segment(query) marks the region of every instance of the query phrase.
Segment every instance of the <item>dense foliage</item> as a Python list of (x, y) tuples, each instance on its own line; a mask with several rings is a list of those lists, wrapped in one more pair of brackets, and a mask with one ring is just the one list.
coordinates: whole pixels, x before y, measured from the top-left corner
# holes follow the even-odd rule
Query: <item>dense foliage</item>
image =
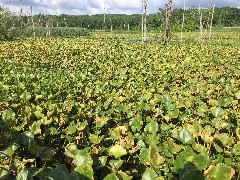
[(52, 27), (46, 26), (48, 27), (35, 25), (34, 26), (33, 28), (32, 24), (28, 18), (26, 23), (26, 18), (24, 17), (16, 16), (9, 11), (0, 8), (0, 40), (12, 40), (17, 38), (28, 37), (34, 37), (32, 36), (41, 37), (49, 36), (54, 37), (71, 37), (88, 36), (89, 34), (88, 30), (83, 28), (77, 27), (67, 27), (69, 28), (63, 27)]
[(48, 27), (50, 28), (42, 27), (35, 27), (34, 30), (34, 32), (32, 28), (28, 27), (21, 30), (19, 30), (19, 34), (23, 37), (33, 37), (33, 32), (35, 35), (35, 37), (42, 37), (46, 36), (55, 37), (72, 37), (87, 36), (89, 35), (89, 31), (87, 29), (75, 27)]
[(11, 12), (4, 10), (0, 8), (0, 40), (10, 40), (14, 39), (14, 37), (18, 36), (19, 27), (17, 23), (18, 23), (18, 19), (11, 14)]
[(227, 180), (239, 178), (240, 164), (240, 131), (239, 127), (240, 111), (240, 62), (239, 41), (205, 44), (175, 44), (164, 46), (157, 44), (126, 43), (119, 40), (123, 37), (96, 37), (69, 39), (30, 39), (22, 41), (8, 42), (0, 44), (0, 178), (27, 180), (25, 179), (103, 179), (107, 180), (122, 179), (180, 179), (210, 179)]
[[(67, 15), (63, 14), (59, 16), (52, 16), (54, 15), (45, 16), (40, 14), (35, 16), (36, 22), (40, 21), (39, 25), (44, 27), (46, 23), (49, 22), (54, 26), (69, 27), (80, 27), (87, 28), (91, 30), (96, 30), (103, 29), (103, 14), (88, 16), (90, 15)], [(141, 30), (141, 25), (142, 15), (140, 14), (127, 15), (121, 14), (108, 14), (106, 21), (107, 29), (110, 30), (112, 24), (113, 30), (128, 30), (128, 23), (129, 25), (129, 29), (139, 31)], [(215, 8), (213, 23), (214, 26), (240, 26), (240, 9), (236, 8), (226, 7), (221, 8)], [(185, 24), (184, 31), (194, 31), (199, 28), (199, 12), (198, 8), (193, 8), (185, 10)], [(151, 30), (163, 30), (165, 21), (165, 9), (160, 9), (158, 13), (148, 15), (148, 28)], [(175, 31), (180, 31), (181, 27), (182, 19), (183, 9), (179, 8), (175, 8), (172, 12), (171, 29)], [(210, 20), (209, 13), (213, 10), (211, 8), (202, 10), (203, 14), (204, 27), (206, 27)], [(27, 17), (25, 17), (25, 21), (27, 22)]]

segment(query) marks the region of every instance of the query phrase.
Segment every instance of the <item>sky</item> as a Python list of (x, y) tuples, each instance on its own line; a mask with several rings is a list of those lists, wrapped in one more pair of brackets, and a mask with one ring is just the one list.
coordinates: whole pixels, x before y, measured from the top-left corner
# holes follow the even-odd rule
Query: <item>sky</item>
[[(109, 14), (137, 14), (141, 13), (141, 0), (4, 0), (0, 0), (0, 6), (7, 7), (10, 11), (20, 12), (20, 8), (22, 7), (24, 14), (28, 14), (31, 5), (33, 8), (34, 14), (42, 13), (53, 14), (71, 14), (78, 15), (87, 14), (91, 15), (96, 14), (104, 14), (104, 1), (105, 1), (106, 13)], [(198, 7), (199, 5), (204, 8), (208, 8), (214, 4), (218, 7), (230, 6), (233, 7), (240, 7), (240, 0), (185, 0), (186, 7), (191, 7), (193, 6)], [(166, 5), (167, 0), (148, 0), (148, 13), (156, 13), (159, 8), (165, 8), (165, 3)], [(184, 4), (184, 0), (173, 0), (173, 8), (177, 8), (182, 7), (183, 9)]]

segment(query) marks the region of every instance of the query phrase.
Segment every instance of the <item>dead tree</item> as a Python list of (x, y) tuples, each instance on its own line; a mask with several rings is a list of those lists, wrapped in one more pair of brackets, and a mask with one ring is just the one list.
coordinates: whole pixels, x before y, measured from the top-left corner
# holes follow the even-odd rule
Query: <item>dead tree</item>
[(212, 32), (212, 28), (214, 15), (215, 7), (215, 3), (212, 8), (211, 16), (211, 20), (209, 30), (209, 41), (211, 38)]
[(183, 32), (185, 20), (185, 11), (186, 9), (185, 0), (184, 0), (184, 4), (183, 15), (181, 29), (181, 43), (183, 39)]
[(146, 42), (147, 40), (147, 0), (142, 0), (142, 42)]
[(200, 17), (199, 21), (199, 25), (200, 31), (199, 40), (200, 44), (202, 41), (203, 29), (203, 25), (202, 21), (203, 17), (201, 8), (199, 5), (199, 15), (200, 15), (199, 19)]
[(105, 32), (106, 30), (106, 0), (104, 0), (104, 13), (103, 26)]
[(32, 29), (33, 36), (35, 39), (35, 25), (33, 17), (33, 10), (31, 5), (30, 7), (30, 13), (31, 17)]
[(166, 9), (165, 24), (166, 22), (165, 29), (163, 43), (164, 44), (166, 44), (169, 38), (169, 23), (171, 14), (171, 10), (172, 0), (168, 0), (167, 4), (166, 5)]

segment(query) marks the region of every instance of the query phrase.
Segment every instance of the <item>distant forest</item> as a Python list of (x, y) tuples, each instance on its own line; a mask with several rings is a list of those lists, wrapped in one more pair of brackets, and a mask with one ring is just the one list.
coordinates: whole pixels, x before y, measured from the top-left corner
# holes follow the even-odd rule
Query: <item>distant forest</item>
[[(36, 25), (42, 27), (47, 25), (55, 27), (77, 27), (86, 28), (90, 30), (99, 30), (104, 29), (104, 14), (92, 15), (68, 15), (64, 14), (60, 15), (45, 15), (39, 14), (34, 16), (34, 20)], [(124, 15), (126, 14), (106, 14), (106, 29), (110, 30), (112, 25), (112, 30), (133, 30), (138, 31), (141, 29), (141, 25), (142, 15), (140, 14)], [(215, 8), (213, 22), (213, 26), (217, 27), (240, 26), (240, 9), (236, 8), (228, 7), (224, 7), (222, 8)], [(199, 29), (199, 10), (196, 6), (185, 11), (185, 20), (184, 31), (193, 31)], [(165, 18), (165, 10), (160, 8), (158, 13), (148, 15), (147, 19), (148, 25), (149, 30), (161, 30), (164, 28)], [(171, 15), (171, 31), (178, 31), (181, 27), (182, 22), (182, 18), (184, 10), (181, 8), (177, 8), (172, 10)], [(203, 17), (203, 24), (206, 29), (209, 24), (211, 17), (210, 17), (212, 10), (211, 8), (207, 9), (202, 9)], [(24, 17), (24, 22), (27, 23), (29, 17)]]
[[(124, 15), (126, 14), (106, 14), (106, 23), (104, 24), (104, 14), (92, 15), (68, 15), (64, 14), (58, 15), (49, 15), (37, 14), (32, 17), (28, 15), (29, 16), (16, 16), (16, 15), (11, 18), (11, 22), (7, 22), (8, 25), (12, 23), (16, 27), (23, 27), (30, 26), (34, 23), (34, 27), (76, 27), (85, 28), (91, 31), (96, 30), (103, 30), (105, 26), (107, 31), (111, 31), (110, 30), (112, 26), (112, 30), (121, 30), (140, 31), (142, 23), (142, 15), (140, 14)], [(185, 10), (185, 13), (182, 8), (177, 8), (172, 10), (171, 15), (171, 31), (179, 31), (181, 28), (183, 13), (184, 12), (185, 16), (184, 31), (194, 31), (199, 29), (199, 10), (196, 6)], [(213, 26), (218, 27), (240, 26), (240, 9), (231, 7), (225, 7), (221, 8), (215, 8), (213, 22)], [(150, 30), (157, 31), (161, 31), (164, 29), (165, 19), (165, 9), (159, 9), (159, 12), (154, 14), (150, 14), (147, 16), (148, 28)], [(211, 17), (212, 8), (207, 9), (202, 9), (203, 17), (203, 24), (204, 28), (208, 27)], [(2, 11), (4, 9), (0, 9)]]

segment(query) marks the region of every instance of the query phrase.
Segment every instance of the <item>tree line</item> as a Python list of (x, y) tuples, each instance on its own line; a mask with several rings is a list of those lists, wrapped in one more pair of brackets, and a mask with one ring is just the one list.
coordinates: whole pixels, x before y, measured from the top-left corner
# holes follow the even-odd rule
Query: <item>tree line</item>
[[(64, 14), (60, 15), (45, 15), (39, 14), (34, 16), (34, 20), (38, 26), (44, 26), (47, 24), (54, 27), (79, 27), (86, 28), (90, 30), (99, 30), (104, 29), (104, 14), (90, 15), (68, 15)], [(170, 25), (172, 31), (178, 31), (181, 29), (182, 19), (182, 15), (184, 11), (185, 15), (185, 20), (184, 31), (194, 31), (199, 29), (199, 7), (193, 7), (185, 10), (181, 8), (176, 8), (172, 10), (170, 19), (171, 27)], [(107, 14), (106, 17), (106, 29), (110, 30), (112, 26), (113, 30), (123, 30), (140, 31), (142, 23), (142, 14), (134, 14), (130, 15), (122, 14)], [(213, 26), (218, 27), (225, 27), (240, 26), (240, 9), (231, 7), (223, 7), (221, 8), (215, 8), (213, 22)], [(159, 12), (152, 14), (147, 15), (147, 22), (149, 30), (163, 30), (165, 21), (165, 9), (159, 9)], [(203, 16), (203, 24), (205, 28), (208, 24), (210, 12), (213, 10), (210, 8), (202, 10)], [(24, 17), (26, 24), (28, 17)]]
[[(134, 14), (130, 15), (122, 14), (106, 14), (106, 23), (104, 24), (104, 14), (90, 15), (69, 15), (65, 14), (57, 15), (51, 15), (37, 14), (32, 16), (30, 15), (16, 15), (7, 10), (0, 8), (0, 39), (6, 39), (13, 36), (20, 32), (17, 30), (21, 29), (21, 33), (25, 28), (31, 29), (34, 24), (34, 28), (74, 27), (87, 29), (90, 31), (101, 30), (114, 31), (119, 30), (140, 32), (142, 27), (142, 14)], [(199, 29), (199, 7), (193, 7), (185, 10), (181, 8), (176, 8), (171, 11), (170, 24), (170, 31), (180, 31), (182, 23), (182, 16), (184, 12), (185, 18), (184, 27), (183, 31), (187, 32), (191, 31), (195, 31)], [(212, 24), (215, 27), (236, 26), (240, 26), (240, 9), (232, 7), (223, 7), (221, 8), (215, 8), (213, 21)], [(156, 13), (147, 15), (147, 25), (149, 31), (159, 31), (163, 32), (165, 24), (165, 9), (161, 9)], [(212, 9), (211, 8), (207, 9), (201, 9), (202, 15), (203, 28), (207, 28), (209, 24), (210, 14)], [(106, 28), (103, 27), (106, 25)]]

